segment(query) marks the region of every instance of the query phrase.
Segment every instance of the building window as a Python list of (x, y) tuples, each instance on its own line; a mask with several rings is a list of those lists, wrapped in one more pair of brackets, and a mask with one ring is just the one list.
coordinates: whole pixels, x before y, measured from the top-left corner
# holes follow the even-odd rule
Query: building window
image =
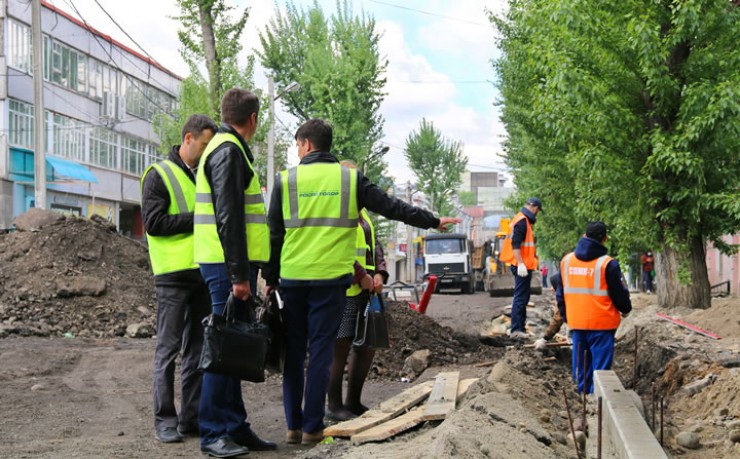
[(31, 28), (26, 25), (10, 19), (8, 21), (8, 65), (26, 73), (32, 73), (32, 46)]
[(111, 169), (115, 169), (116, 165), (117, 134), (109, 129), (98, 127), (90, 130), (90, 163)]
[(17, 146), (34, 149), (34, 108), (31, 104), (27, 104), (13, 99), (9, 99), (9, 144), (12, 146)]
[(52, 136), (50, 148), (50, 153), (56, 155), (72, 159), (81, 162), (85, 160), (84, 156), (85, 148), (85, 136), (86, 124), (76, 120), (55, 113), (53, 115)]
[(157, 148), (148, 142), (126, 137), (122, 139), (121, 149), (122, 169), (125, 171), (135, 175), (140, 176), (152, 161), (152, 153)]

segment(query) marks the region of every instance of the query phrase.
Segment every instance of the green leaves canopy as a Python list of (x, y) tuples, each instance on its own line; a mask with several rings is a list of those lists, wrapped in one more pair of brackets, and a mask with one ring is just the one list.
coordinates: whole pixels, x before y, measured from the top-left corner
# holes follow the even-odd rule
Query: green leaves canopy
[[(515, 174), (520, 200), (528, 195), (540, 195), (549, 211), (537, 229), (547, 251), (555, 256), (571, 249), (588, 220), (601, 219), (609, 225), (613, 249), (623, 254), (657, 244), (678, 264), (667, 268), (668, 284), (676, 281), (680, 270), (696, 289), (707, 291), (688, 300), (692, 306), (709, 300), (703, 248), (706, 240), (718, 242), (722, 235), (740, 230), (740, 208), (737, 204), (740, 169), (740, 32), (738, 9), (725, 0), (646, 1), (603, 2), (595, 0), (515, 0), (505, 18), (490, 17), (502, 34), (501, 46), (504, 56), (496, 62), (504, 105), (503, 118), (509, 132), (508, 161)], [(673, 283), (669, 290), (683, 287)]]
[[(300, 90), (283, 95), (281, 99), (288, 111), (302, 121), (314, 117), (326, 119), (334, 128), (334, 152), (341, 159), (353, 159), (373, 181), (380, 178), (386, 167), (382, 159), (384, 152), (377, 144), (383, 133), (383, 118), (378, 111), (384, 95), (382, 89), (386, 81), (383, 75), (387, 64), (379, 57), (378, 44), (379, 37), (375, 29), (375, 20), (365, 16), (353, 16), (348, 2), (337, 2), (337, 13), (327, 19), (317, 2), (307, 10), (298, 10), (293, 3), (288, 3), (285, 12), (274, 19), (260, 35), (261, 49), (258, 55), (264, 67), (273, 71), (278, 93), (294, 81), (300, 84)], [(366, 164), (368, 156), (374, 151), (371, 161)]]

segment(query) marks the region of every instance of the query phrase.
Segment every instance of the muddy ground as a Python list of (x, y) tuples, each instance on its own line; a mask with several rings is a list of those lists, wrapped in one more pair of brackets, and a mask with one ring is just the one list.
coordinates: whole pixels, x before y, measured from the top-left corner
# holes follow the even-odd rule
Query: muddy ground
[[(27, 229), (0, 237), (0, 458), (167, 458), (200, 456), (197, 439), (166, 446), (155, 440), (152, 424), (150, 388), (154, 340), (150, 335), (155, 311), (152, 282), (144, 247), (113, 232), (106, 223), (54, 218), (40, 224), (32, 219)], [(400, 302), (390, 304), (392, 349), (379, 352), (365, 390), (365, 404), (373, 405), (442, 371), (460, 370), (462, 378), (479, 377), (455, 412), (443, 422), (429, 422), (389, 442), (355, 446), (344, 440), (312, 448), (287, 446), (283, 441), (285, 427), (281, 399), (281, 377), (275, 374), (262, 384), (243, 383), (243, 391), (253, 429), (281, 446), (277, 452), (251, 454), (271, 458), (497, 458), (516, 459), (576, 457), (566, 439), (569, 430), (563, 395), (565, 389), (574, 417), (581, 416), (569, 375), (570, 357), (568, 348), (540, 354), (530, 349), (481, 347), (476, 337), (492, 318), (505, 312), (511, 298), (492, 299), (483, 293), (468, 295), (436, 293), (424, 318)], [(729, 459), (740, 458), (740, 322), (738, 298), (714, 299), (712, 308), (700, 311), (681, 309), (659, 311), (653, 295), (633, 294), (634, 312), (620, 327), (614, 367), (627, 388), (637, 390), (650, 421), (652, 392), (666, 401), (664, 433), (666, 450), (672, 457)], [(534, 296), (527, 315), (533, 335), (540, 335), (552, 312), (553, 294)], [(431, 350), (430, 367), (410, 382), (401, 382), (405, 357), (422, 348)], [(723, 336), (720, 340), (709, 339), (655, 317), (660, 311)], [(695, 450), (677, 442), (679, 434), (693, 436)]]

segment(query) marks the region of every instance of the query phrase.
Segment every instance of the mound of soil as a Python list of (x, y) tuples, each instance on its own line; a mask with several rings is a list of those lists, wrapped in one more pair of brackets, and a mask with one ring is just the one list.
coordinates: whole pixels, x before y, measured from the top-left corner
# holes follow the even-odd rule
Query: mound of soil
[(421, 314), (409, 308), (408, 302), (387, 302), (386, 307), (389, 326), (389, 332), (391, 347), (387, 349), (378, 350), (375, 356), (370, 375), (376, 377), (385, 377), (393, 379), (400, 377), (406, 358), (416, 351), (427, 349), (431, 351), (429, 362), (430, 366), (442, 366), (474, 363), (488, 361), (499, 358), (503, 353), (503, 349), (498, 349), (483, 345), (479, 341), (477, 336), (459, 333), (448, 327), (442, 326), (430, 317)]
[(143, 324), (151, 330), (154, 324), (156, 307), (154, 286), (146, 247), (117, 233), (114, 226), (103, 219), (95, 217), (91, 220), (72, 217), (65, 217), (49, 212), (54, 218), (46, 218), (41, 225), (18, 226), (19, 230), (0, 236), (0, 337), (7, 334), (46, 336), (64, 335), (104, 337), (124, 335), (128, 326), (134, 324)]

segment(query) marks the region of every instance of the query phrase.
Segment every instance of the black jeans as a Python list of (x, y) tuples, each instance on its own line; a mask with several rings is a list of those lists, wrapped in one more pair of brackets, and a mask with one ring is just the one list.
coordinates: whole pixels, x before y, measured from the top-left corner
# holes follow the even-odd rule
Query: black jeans
[[(211, 305), (209, 292), (199, 273), (194, 281), (193, 274), (189, 272), (179, 280), (168, 274), (166, 283), (157, 285), (156, 289), (158, 306), (157, 317), (157, 340), (155, 352), (152, 393), (153, 397), (153, 409), (156, 429), (181, 426), (185, 431), (197, 431), (198, 415), (202, 377), (197, 368), (199, 363), (203, 340), (203, 327), (201, 322), (210, 312)], [(179, 416), (176, 409), (174, 387), (176, 357), (182, 352), (180, 369), (181, 399)]]

